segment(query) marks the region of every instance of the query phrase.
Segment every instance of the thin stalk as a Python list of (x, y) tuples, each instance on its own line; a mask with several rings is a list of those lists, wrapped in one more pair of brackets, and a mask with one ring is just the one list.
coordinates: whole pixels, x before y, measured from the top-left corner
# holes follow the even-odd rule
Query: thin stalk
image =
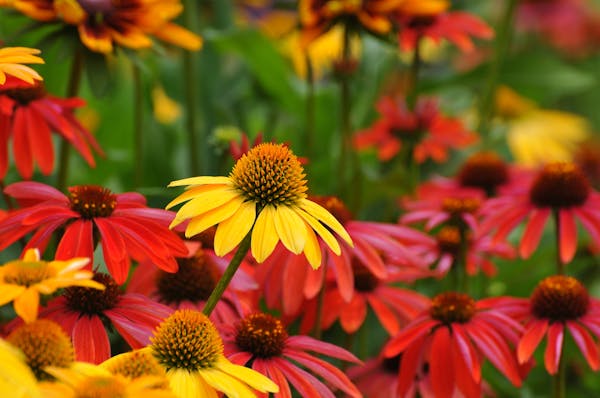
[(133, 125), (134, 133), (134, 188), (142, 187), (143, 181), (143, 92), (141, 72), (139, 67), (133, 62), (133, 82), (134, 86), (133, 90), (134, 102), (134, 121)]
[(326, 286), (325, 287), (326, 280), (327, 264), (326, 262), (322, 264), (322, 273), (321, 288), (318, 295), (317, 300), (317, 304), (315, 320), (315, 324), (312, 332), (312, 336), (316, 339), (320, 339), (322, 334), (322, 323), (324, 303), (325, 294)]
[(493, 112), (495, 95), (499, 80), (501, 70), (503, 63), (506, 58), (512, 36), (512, 26), (517, 3), (517, 0), (507, 0), (504, 13), (497, 29), (496, 42), (494, 55), (489, 69), (487, 82), (484, 89), (479, 111), (479, 122), (477, 130), (484, 138), (484, 145), (489, 143), (489, 127)]
[(553, 210), (553, 216), (555, 225), (556, 247), (556, 256), (557, 274), (562, 276), (565, 272), (565, 265), (561, 259), (560, 236), (560, 219), (558, 210)]
[(305, 143), (306, 153), (309, 158), (313, 156), (315, 137), (315, 93), (314, 70), (310, 56), (307, 51), (305, 54), (306, 74), (307, 93), (306, 104), (306, 126)]
[[(344, 29), (342, 57), (341, 61), (342, 69), (340, 73), (340, 105), (341, 121), (340, 154), (340, 170), (345, 174), (347, 170), (354, 171), (350, 166), (351, 158), (351, 115), (350, 80), (346, 68), (351, 60), (350, 29), (347, 25)], [(345, 193), (348, 186), (346, 177), (340, 180), (340, 192)]]
[[(197, 93), (198, 81), (196, 59), (195, 53), (189, 51), (185, 51), (183, 57), (183, 67), (185, 87), (186, 111), (186, 120), (185, 120), (188, 137), (189, 163), (190, 171), (192, 175), (198, 175), (201, 173), (200, 160), (200, 149), (197, 130), (198, 123), (197, 116), (197, 100), (198, 96)], [(185, 11), (184, 16), (184, 23), (187, 28), (194, 32), (197, 17), (195, 0), (184, 0)]]
[[(69, 98), (77, 96), (79, 91), (83, 69), (83, 50), (79, 48), (75, 50), (70, 72), (66, 93), (66, 97)], [(59, 158), (59, 162), (57, 176), (57, 189), (61, 191), (65, 190), (67, 184), (69, 164), (70, 162), (70, 153), (71, 147), (69, 143), (66, 139), (62, 138), (60, 142)]]
[(251, 244), (251, 237), (252, 229), (242, 241), (228, 266), (209, 297), (202, 311), (206, 316), (210, 316), (229, 284), (249, 249)]
[(558, 371), (553, 377), (552, 398), (566, 398), (566, 373), (564, 357), (564, 353), (562, 350), (559, 361)]
[(422, 62), (420, 46), (421, 48), (421, 37), (417, 37), (414, 50), (413, 57), (410, 67), (410, 71), (408, 88), (407, 97), (407, 105), (410, 110), (414, 109), (417, 101), (418, 96), (418, 92), (419, 72), (421, 68)]

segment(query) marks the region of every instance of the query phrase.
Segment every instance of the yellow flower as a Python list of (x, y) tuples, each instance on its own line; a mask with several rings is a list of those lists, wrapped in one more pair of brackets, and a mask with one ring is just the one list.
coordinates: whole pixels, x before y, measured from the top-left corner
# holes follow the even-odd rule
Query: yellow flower
[(210, 320), (203, 313), (193, 310), (178, 310), (159, 325), (156, 330), (150, 346), (141, 350), (149, 350), (152, 354), (165, 369), (170, 386), (177, 398), (194, 398), (198, 397), (217, 398), (219, 391), (230, 397), (252, 398), (256, 396), (253, 390), (257, 390), (263, 393), (271, 392), (275, 393), (279, 391), (277, 384), (261, 374), (249, 368), (233, 364), (225, 358), (223, 351), (223, 343), (217, 330)]
[(251, 230), (251, 252), (257, 261), (262, 262), (271, 254), (280, 240), (287, 249), (296, 254), (303, 252), (311, 265), (316, 268), (321, 263), (321, 253), (315, 231), (335, 254), (340, 254), (340, 245), (326, 226), (335, 232), (351, 245), (351, 238), (340, 223), (326, 209), (307, 199), (305, 174), (300, 162), (287, 146), (270, 143), (264, 143), (254, 147), (237, 161), (229, 177), (194, 177), (172, 182), (168, 186), (188, 186), (186, 191), (168, 204), (167, 209), (187, 201), (179, 210), (171, 224), (171, 228), (189, 219), (185, 234), (189, 238), (218, 223), (214, 240), (214, 248), (217, 255), (222, 256), (233, 250)]
[(0, 266), (0, 306), (13, 301), (14, 310), (26, 323), (32, 322), (37, 318), (40, 294), (51, 294), (60, 288), (72, 286), (82, 286), (104, 290), (104, 285), (92, 280), (93, 272), (81, 269), (90, 262), (88, 258), (75, 258), (64, 261), (54, 261), (48, 262), (40, 260), (40, 252), (36, 249), (28, 249), (22, 259), (12, 261)]
[(181, 115), (181, 106), (174, 100), (169, 97), (161, 86), (155, 86), (152, 91), (152, 97), (154, 118), (159, 122), (163, 124), (173, 124)]
[(58, 380), (52, 383), (48, 382), (40, 383), (40, 388), (45, 398), (77, 398), (84, 397), (107, 398), (175, 398), (171, 390), (160, 388), (163, 378), (152, 376), (144, 376), (132, 380), (121, 375), (115, 375), (96, 365), (80, 362), (76, 362), (70, 368), (49, 367), (45, 370)]
[(25, 356), (17, 349), (4, 340), (0, 339), (0, 396), (4, 397), (27, 398), (37, 398), (41, 397), (37, 384), (36, 378), (30, 369), (25, 363)]
[(401, 13), (416, 16), (427, 16), (436, 15), (445, 12), (450, 6), (450, 2), (447, 0), (403, 0), (398, 8)]
[(11, 75), (27, 82), (33, 84), (35, 80), (42, 80), (42, 77), (34, 70), (27, 66), (21, 64), (25, 63), (34, 64), (43, 64), (44, 62), (42, 58), (35, 55), (40, 53), (40, 50), (23, 47), (6, 47), (4, 48), (0, 48), (0, 85), (4, 84), (6, 80), (6, 75)]
[(590, 134), (588, 124), (583, 117), (563, 111), (540, 109), (534, 102), (520, 96), (512, 90), (506, 87), (500, 87), (496, 96), (496, 107), (498, 115), (505, 118), (508, 123), (507, 140), (508, 146), (516, 161), (525, 166), (535, 166), (546, 163), (560, 161), (569, 162), (573, 160), (573, 154), (581, 143), (588, 138)]

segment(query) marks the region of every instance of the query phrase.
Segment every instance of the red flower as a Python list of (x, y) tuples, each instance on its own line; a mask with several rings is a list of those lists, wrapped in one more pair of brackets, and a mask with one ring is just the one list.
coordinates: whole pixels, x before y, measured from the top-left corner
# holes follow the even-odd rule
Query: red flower
[(107, 286), (104, 291), (81, 287), (73, 287), (65, 289), (63, 295), (54, 299), (48, 303), (47, 307), (40, 312), (40, 318), (50, 319), (61, 325), (72, 339), (77, 360), (89, 362), (97, 364), (111, 357), (111, 347), (106, 329), (111, 324), (115, 329), (133, 349), (141, 348), (149, 344), (149, 340), (158, 324), (173, 312), (170, 308), (155, 302), (142, 295), (134, 294), (123, 294), (112, 278), (105, 274), (96, 274), (93, 279)]
[(44, 250), (52, 234), (60, 228), (64, 228), (64, 232), (58, 244), (55, 259), (67, 259), (75, 257), (87, 257), (93, 259), (95, 244), (100, 243), (102, 247), (104, 260), (111, 275), (119, 285), (124, 283), (128, 276), (130, 265), (130, 258), (140, 261), (150, 259), (160, 268), (173, 273), (178, 269), (175, 257), (188, 255), (188, 250), (178, 236), (167, 228), (174, 216), (170, 211), (147, 208), (145, 199), (141, 194), (135, 193), (113, 194), (110, 190), (98, 186), (86, 185), (69, 187), (69, 197), (50, 186), (35, 182), (18, 182), (5, 187), (5, 193), (17, 199), (22, 208), (11, 212), (0, 223), (0, 250), (4, 249), (28, 233), (35, 231), (24, 250), (38, 247), (40, 251)]
[(528, 361), (542, 340), (546, 335), (547, 341), (544, 358), (545, 368), (551, 374), (557, 373), (561, 356), (565, 332), (568, 330), (591, 368), (596, 372), (600, 367), (600, 353), (597, 342), (591, 336), (590, 331), (596, 338), (600, 338), (600, 301), (590, 297), (584, 286), (574, 278), (562, 275), (548, 277), (541, 281), (535, 289), (529, 301), (525, 300), (520, 301), (521, 309), (521, 317), (527, 320), (524, 332), (519, 342), (517, 351), (518, 359), (521, 363)]
[(57, 132), (77, 150), (90, 166), (94, 167), (95, 163), (92, 153), (92, 149), (101, 155), (105, 155), (92, 134), (86, 130), (74, 116), (74, 110), (85, 105), (84, 101), (78, 98), (63, 99), (51, 96), (45, 92), (43, 83), (37, 82), (32, 85), (18, 79), (9, 77), (6, 83), (0, 89), (0, 180), (5, 177), (8, 167), (8, 141), (12, 139), (13, 155), (19, 174), (25, 179), (30, 179), (33, 174), (34, 162), (37, 163), (42, 173), (47, 175), (52, 172), (54, 164), (54, 152), (51, 131)]
[(408, 325), (385, 346), (383, 353), (388, 358), (402, 354), (399, 372), (398, 396), (404, 396), (413, 385), (415, 377), (424, 366), (428, 365), (431, 388), (436, 398), (452, 397), (457, 390), (466, 397), (481, 397), (481, 373), (482, 357), (486, 358), (516, 386), (521, 386), (521, 374), (510, 343), (516, 345), (522, 326), (501, 311), (498, 299), (481, 300), (477, 302), (465, 294), (451, 292), (438, 295), (432, 299), (430, 307)]
[(379, 159), (386, 161), (391, 159), (398, 154), (403, 145), (415, 146), (412, 150), (412, 156), (416, 162), (421, 163), (430, 158), (439, 163), (447, 160), (449, 148), (464, 148), (478, 139), (474, 133), (467, 131), (459, 119), (447, 117), (441, 114), (436, 100), (430, 98), (418, 100), (414, 113), (408, 109), (404, 100), (397, 101), (390, 97), (383, 97), (378, 102), (376, 107), (381, 117), (375, 122), (371, 128), (358, 132), (354, 139), (355, 146), (359, 149), (376, 146)]
[(490, 199), (481, 211), (485, 218), (481, 225), (482, 231), (495, 230), (495, 240), (502, 240), (527, 217), (527, 222), (519, 247), (520, 255), (525, 258), (529, 257), (538, 246), (546, 222), (552, 214), (556, 215), (559, 226), (559, 250), (561, 262), (566, 263), (571, 261), (577, 249), (577, 229), (575, 219), (578, 218), (596, 244), (600, 244), (600, 194), (592, 190), (586, 177), (575, 164), (557, 162), (546, 165), (533, 179), (525, 177), (506, 189), (506, 193), (499, 197)]
[[(290, 383), (303, 398), (335, 398), (331, 388), (342, 390), (348, 397), (361, 397), (360, 393), (344, 373), (328, 362), (309, 354), (309, 351), (350, 362), (361, 363), (358, 359), (349, 352), (332, 344), (321, 341), (305, 336), (289, 336), (280, 320), (270, 315), (262, 313), (255, 313), (247, 316), (235, 325), (221, 325), (220, 329), (223, 335), (224, 348), (226, 357), (234, 364), (244, 365), (250, 363), (250, 367), (273, 380), (279, 387), (279, 393), (274, 394), (275, 397), (292, 398)], [(320, 381), (313, 373), (320, 376), (328, 385)]]

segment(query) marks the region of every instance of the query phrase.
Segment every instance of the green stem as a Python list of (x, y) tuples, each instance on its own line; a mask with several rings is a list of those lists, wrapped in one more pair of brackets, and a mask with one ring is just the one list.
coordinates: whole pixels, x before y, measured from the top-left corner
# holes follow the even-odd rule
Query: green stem
[(315, 93), (314, 70), (313, 65), (308, 52), (305, 53), (306, 75), (307, 92), (306, 107), (306, 131), (305, 138), (306, 154), (309, 158), (313, 156), (315, 137)]
[(418, 95), (418, 90), (419, 72), (422, 64), (421, 53), (420, 46), (421, 48), (421, 37), (418, 37), (416, 40), (414, 52), (412, 61), (410, 67), (410, 73), (408, 90), (407, 97), (407, 104), (408, 108), (412, 110), (415, 106), (417, 101)]
[[(198, 175), (201, 173), (199, 149), (200, 149), (197, 131), (197, 96), (196, 89), (198, 85), (198, 79), (196, 71), (196, 56), (194, 52), (189, 51), (185, 51), (183, 58), (184, 79), (185, 85), (186, 113), (186, 128), (188, 135), (189, 163), (191, 175)], [(187, 28), (193, 31), (196, 23), (196, 0), (186, 0), (184, 3), (185, 11), (184, 15), (185, 19), (184, 23)]]
[(566, 398), (566, 371), (565, 367), (564, 354), (562, 349), (561, 354), (559, 360), (558, 371), (553, 377), (553, 385), (552, 398)]
[(251, 244), (251, 239), (252, 229), (242, 241), (224, 273), (209, 297), (202, 311), (206, 316), (210, 316), (229, 284), (249, 249)]
[[(69, 98), (77, 96), (80, 88), (81, 77), (83, 70), (83, 48), (77, 48), (74, 53), (66, 93), (66, 97)], [(57, 175), (57, 189), (61, 191), (65, 190), (67, 184), (69, 164), (70, 162), (70, 144), (66, 139), (62, 138), (60, 142), (59, 159), (59, 163)]]
[(495, 51), (494, 56), (489, 69), (487, 83), (484, 89), (479, 111), (479, 122), (477, 130), (484, 139), (484, 146), (489, 144), (489, 129), (494, 107), (494, 103), (495, 95), (499, 80), (501, 68), (506, 58), (512, 36), (512, 25), (517, 4), (517, 0), (507, 0), (506, 7), (499, 25), (497, 29)]
[(133, 80), (134, 86), (133, 90), (134, 102), (134, 166), (134, 188), (142, 187), (143, 181), (143, 92), (141, 72), (139, 67), (133, 62)]
[(326, 282), (327, 264), (326, 262), (322, 264), (323, 269), (322, 270), (323, 276), (322, 274), (321, 287), (317, 299), (317, 305), (315, 319), (315, 324), (312, 332), (312, 336), (316, 339), (320, 339), (322, 334), (322, 322), (323, 314), (324, 302), (326, 287)]
[(557, 274), (562, 276), (565, 272), (565, 265), (561, 259), (560, 236), (560, 219), (558, 210), (553, 210), (553, 216), (555, 225), (556, 245), (556, 256)]

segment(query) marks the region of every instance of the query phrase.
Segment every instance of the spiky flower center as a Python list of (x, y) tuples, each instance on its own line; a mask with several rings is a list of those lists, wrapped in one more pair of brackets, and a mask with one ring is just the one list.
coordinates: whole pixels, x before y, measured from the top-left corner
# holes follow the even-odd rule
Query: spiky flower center
[(44, 261), (27, 261), (17, 260), (5, 264), (2, 268), (3, 279), (5, 283), (18, 285), (28, 287), (54, 277), (57, 273), (56, 269), (50, 267), (48, 263)]
[(9, 89), (0, 89), (0, 95), (5, 95), (17, 102), (21, 105), (26, 106), (32, 101), (40, 99), (46, 96), (46, 91), (43, 82), (36, 81), (34, 84), (25, 86), (11, 88)]
[(337, 197), (333, 196), (311, 196), (310, 200), (311, 200), (320, 205), (326, 209), (343, 225), (352, 220), (353, 219), (353, 215), (342, 200)]
[(476, 308), (475, 305), (475, 301), (467, 294), (455, 292), (446, 292), (433, 297), (430, 309), (430, 313), (431, 317), (446, 324), (457, 323), (466, 323), (474, 316)]
[(240, 190), (247, 199), (256, 202), (259, 208), (269, 205), (292, 205), (306, 197), (307, 187), (303, 168), (297, 158), (289, 148), (283, 145), (264, 143), (254, 147), (237, 161), (230, 175), (235, 187)]
[(160, 365), (157, 360), (149, 351), (137, 350), (129, 353), (111, 358), (111, 360), (102, 365), (113, 374), (121, 375), (131, 379), (135, 379), (144, 376), (164, 376), (164, 370)]
[(157, 288), (160, 301), (169, 304), (178, 304), (184, 301), (189, 301), (195, 303), (207, 300), (214, 289), (221, 275), (220, 271), (214, 263), (205, 254), (201, 248), (193, 257), (178, 259), (179, 269), (174, 274), (160, 270), (157, 275)]
[(444, 226), (438, 233), (436, 236), (437, 243), (439, 248), (441, 252), (448, 253), (454, 256), (458, 255), (460, 251), (461, 247), (461, 233), (459, 228), (454, 226)]
[(586, 288), (576, 279), (572, 277), (561, 275), (556, 275), (545, 278), (541, 281), (534, 290), (531, 296), (531, 308), (534, 315), (539, 318), (546, 318), (555, 321), (559, 321), (576, 319), (584, 315), (588, 310), (590, 298)]
[(81, 186), (69, 187), (69, 197), (71, 208), (72, 210), (78, 212), (85, 219), (92, 219), (98, 217), (107, 217), (111, 215), (115, 209), (117, 204), (117, 197), (109, 189), (93, 185), (79, 185)]
[(117, 398), (124, 398), (131, 395), (126, 395), (126, 386), (122, 380), (109, 376), (91, 376), (86, 378), (78, 385), (75, 397), (78, 398), (102, 398), (106, 397)]
[(109, 309), (114, 308), (118, 303), (122, 294), (118, 286), (112, 277), (106, 274), (100, 273), (95, 273), (93, 280), (104, 285), (106, 289), (102, 290), (85, 287), (70, 287), (66, 289), (63, 294), (66, 299), (67, 306), (72, 309), (78, 312), (89, 315), (98, 315)]
[(354, 286), (356, 290), (363, 292), (370, 292), (374, 290), (378, 286), (380, 282), (378, 278), (365, 266), (355, 257), (352, 260), (352, 267), (354, 278)]
[(563, 208), (582, 205), (587, 199), (590, 192), (590, 188), (588, 180), (581, 170), (574, 163), (560, 162), (557, 162), (546, 165), (534, 180), (530, 190), (530, 199), (533, 204), (539, 207), (544, 207)]
[(52, 321), (44, 319), (40, 319), (28, 324), (24, 324), (13, 331), (7, 338), (9, 342), (21, 350), (25, 355), (27, 364), (32, 370), (38, 380), (53, 380), (52, 376), (44, 371), (47, 366), (67, 367), (75, 360), (73, 347), (70, 339), (65, 333), (59, 325)]
[(152, 353), (165, 369), (185, 369), (191, 372), (213, 367), (218, 360), (223, 354), (223, 344), (218, 332), (212, 322), (203, 313), (193, 310), (178, 310), (162, 322), (157, 328), (151, 340)]
[(468, 158), (459, 171), (458, 176), (458, 180), (462, 186), (473, 187), (479, 188), (485, 190), (489, 195), (493, 194), (496, 188), (508, 181), (508, 169), (507, 165), (502, 158), (493, 152), (480, 152)]
[(281, 355), (283, 351), (288, 334), (280, 320), (268, 314), (262, 313), (255, 313), (245, 317), (237, 326), (237, 332), (235, 341), (239, 348), (260, 358), (268, 358)]
[(463, 214), (470, 213), (475, 213), (479, 209), (480, 205), (480, 200), (476, 198), (467, 198), (447, 197), (442, 200), (442, 210), (448, 213), (452, 216), (459, 216)]

